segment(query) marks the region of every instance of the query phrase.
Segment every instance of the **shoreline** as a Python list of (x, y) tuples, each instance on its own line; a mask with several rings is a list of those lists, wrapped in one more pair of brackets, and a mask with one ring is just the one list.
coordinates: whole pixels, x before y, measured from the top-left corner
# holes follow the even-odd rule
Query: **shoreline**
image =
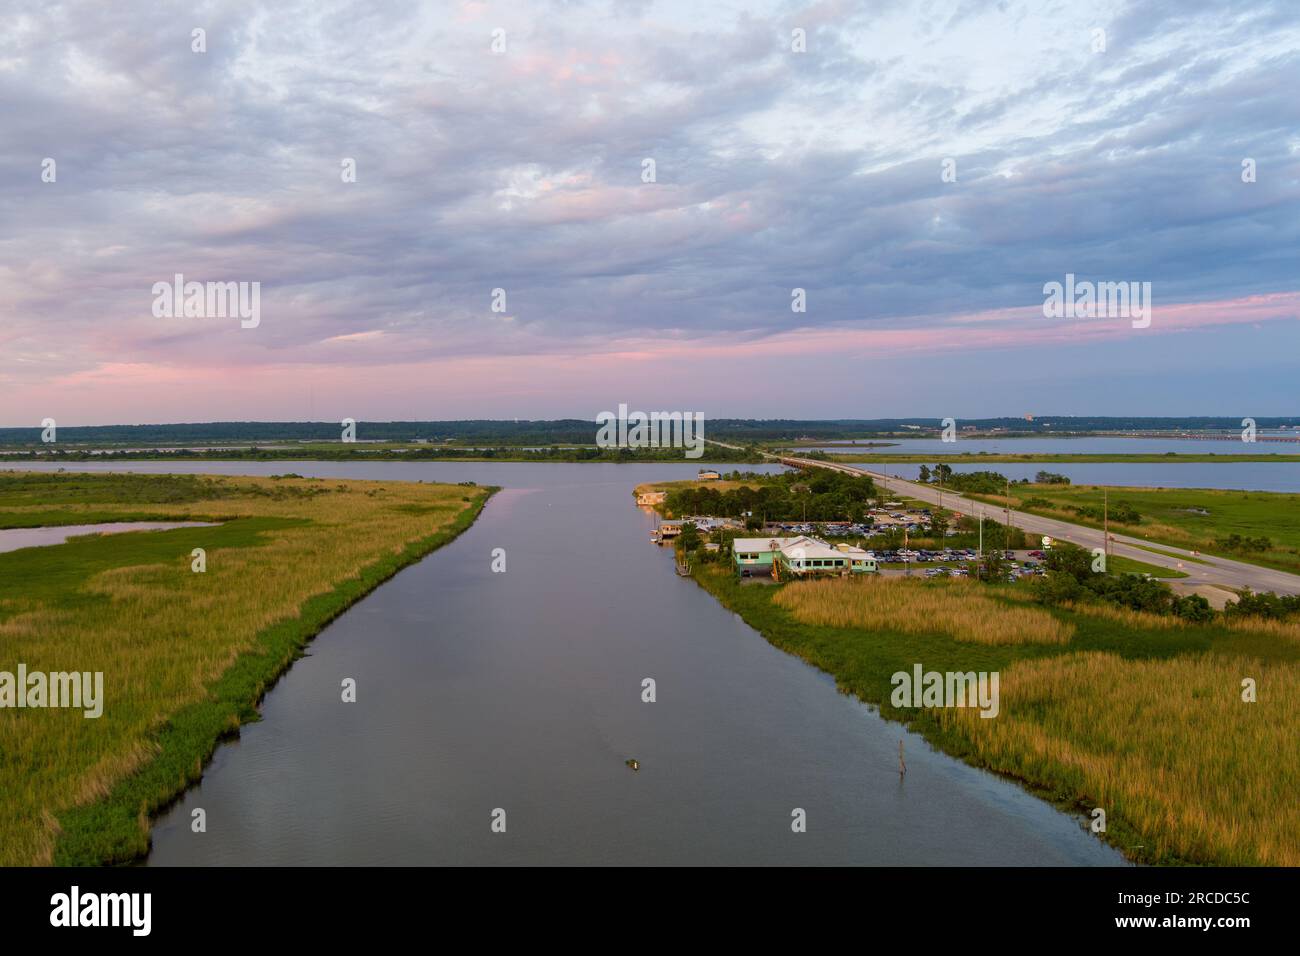
[(169, 717), (148, 743), (154, 753), (148, 762), (117, 783), (107, 795), (88, 804), (67, 809), (58, 819), (52, 866), (97, 866), (141, 863), (151, 850), (152, 825), (159, 815), (177, 802), (202, 776), (221, 743), (238, 738), (242, 725), (260, 720), (259, 703), (325, 627), (396, 574), (459, 537), (472, 526), (499, 488), (495, 486), (478, 486), (481, 493), (448, 527), (407, 544), (402, 550), (363, 567), (329, 591), (310, 598), (297, 608), (297, 617), (276, 624), (257, 634), (253, 646), (241, 653), (207, 690), (207, 699), (188, 705)]
[[(692, 571), (690, 578), (727, 610), (739, 616), (744, 623), (775, 648), (800, 660), (831, 678), (839, 692), (853, 696), (884, 719), (895, 723), (923, 737), (929, 746), (949, 757), (1008, 781), (1071, 817), (1084, 829), (1088, 829), (1087, 812), (1098, 803), (1086, 795), (1065, 792), (1052, 784), (1003, 770), (981, 758), (975, 741), (942, 725), (923, 709), (914, 712), (897, 710), (850, 676), (838, 674), (817, 661), (806, 646), (787, 641), (768, 613), (784, 615), (788, 620), (780, 622), (795, 631), (808, 627), (769, 605), (762, 614), (756, 614), (747, 601), (735, 600), (744, 589), (726, 573)], [(1124, 819), (1116, 815), (1108, 821), (1108, 830), (1095, 836), (1134, 865), (1158, 866), (1242, 865), (1190, 859), (1174, 854), (1158, 857), (1132, 850), (1151, 844), (1150, 835), (1141, 833)], [(756, 592), (767, 592), (768, 588), (754, 588)]]

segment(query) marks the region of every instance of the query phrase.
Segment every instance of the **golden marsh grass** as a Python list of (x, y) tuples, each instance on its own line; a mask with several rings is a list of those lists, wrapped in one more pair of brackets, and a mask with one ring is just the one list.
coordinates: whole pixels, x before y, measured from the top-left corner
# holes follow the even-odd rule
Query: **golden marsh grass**
[[(1300, 665), (1202, 656), (1158, 660), (1125, 660), (1116, 655), (1097, 652), (1018, 661), (1001, 673), (1001, 714), (983, 721), (975, 712), (955, 708), (935, 709), (937, 720), (971, 740), (984, 764), (1052, 789), (1079, 794), (1087, 806), (1105, 808), (1108, 818), (1132, 828), (1148, 859), (1176, 858), (1223, 865), (1300, 866)], [(1242, 680), (1248, 676), (1258, 681), (1258, 702), (1242, 701)]]
[(870, 630), (891, 630), (909, 633), (940, 633), (962, 642), (998, 645), (1021, 644), (1066, 644), (1075, 629), (1043, 609), (1026, 606), (1011, 606), (992, 596), (977, 582), (955, 580), (936, 582), (898, 578), (866, 579), (836, 579), (791, 582), (772, 599), (802, 622), (817, 625)]

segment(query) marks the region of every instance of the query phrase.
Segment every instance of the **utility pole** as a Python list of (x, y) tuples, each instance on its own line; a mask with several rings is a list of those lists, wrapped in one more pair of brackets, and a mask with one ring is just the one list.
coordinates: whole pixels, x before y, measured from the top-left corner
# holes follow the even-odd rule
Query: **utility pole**
[(1107, 567), (1109, 567), (1110, 551), (1110, 537), (1108, 529), (1108, 488), (1104, 488), (1104, 514), (1103, 523), (1104, 545), (1104, 551)]
[(983, 555), (983, 524), (984, 516), (982, 506), (979, 515), (979, 559), (982, 563)]
[(1009, 514), (1010, 507), (1009, 478), (1008, 476), (1006, 486), (1006, 505), (1005, 516), (1006, 524), (1004, 532), (1004, 542), (1003, 546), (1005, 550), (1010, 543), (1010, 529), (1011, 527)]

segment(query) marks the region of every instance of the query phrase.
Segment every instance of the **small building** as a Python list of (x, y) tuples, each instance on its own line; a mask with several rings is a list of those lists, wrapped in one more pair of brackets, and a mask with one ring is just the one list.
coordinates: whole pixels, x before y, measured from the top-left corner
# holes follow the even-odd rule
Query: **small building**
[(854, 573), (864, 573), (877, 571), (878, 567), (875, 555), (861, 548), (844, 543), (836, 544), (836, 549), (847, 555), (850, 560), (850, 570)]
[(822, 540), (804, 535), (794, 537), (768, 538), (737, 538), (732, 541), (733, 562), (738, 573), (743, 577), (788, 575), (802, 577), (828, 573), (834, 574), (864, 573), (877, 571), (876, 559), (865, 550), (844, 544), (834, 547)]
[(682, 518), (683, 521), (692, 523), (703, 535), (716, 530), (742, 527), (741, 523), (729, 518), (709, 516), (690, 516)]
[(722, 477), (719, 472), (715, 470), (700, 470), (697, 476), (697, 480), (718, 480)]
[(636, 502), (638, 506), (654, 506), (665, 503), (667, 493), (662, 491), (650, 491), (637, 494)]

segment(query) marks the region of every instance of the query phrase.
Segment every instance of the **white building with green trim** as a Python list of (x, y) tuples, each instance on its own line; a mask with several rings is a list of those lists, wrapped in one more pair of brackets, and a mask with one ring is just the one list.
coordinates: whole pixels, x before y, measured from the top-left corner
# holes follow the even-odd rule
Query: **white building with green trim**
[(820, 539), (807, 536), (792, 537), (754, 538), (735, 538), (732, 543), (733, 562), (737, 573), (744, 577), (769, 576), (780, 579), (787, 576), (802, 577), (820, 574), (850, 574), (876, 572), (878, 568), (875, 557), (869, 552), (857, 547), (845, 544), (833, 546)]

